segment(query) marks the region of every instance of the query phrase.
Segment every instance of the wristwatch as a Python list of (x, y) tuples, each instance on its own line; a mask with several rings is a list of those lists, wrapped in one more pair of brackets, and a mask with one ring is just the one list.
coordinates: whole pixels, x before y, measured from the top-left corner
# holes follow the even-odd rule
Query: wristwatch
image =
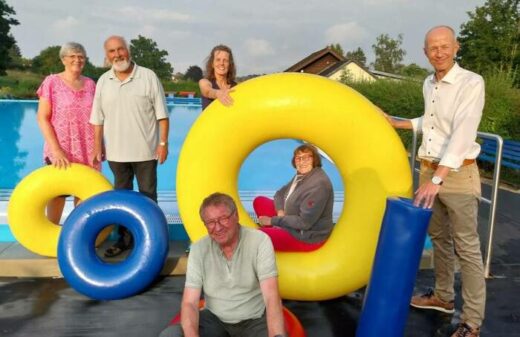
[(167, 142), (159, 142), (159, 145), (161, 146), (165, 146), (169, 143)]
[(431, 180), (432, 183), (436, 185), (440, 185), (439, 186), (443, 184), (443, 181), (441, 177), (437, 176), (433, 176)]

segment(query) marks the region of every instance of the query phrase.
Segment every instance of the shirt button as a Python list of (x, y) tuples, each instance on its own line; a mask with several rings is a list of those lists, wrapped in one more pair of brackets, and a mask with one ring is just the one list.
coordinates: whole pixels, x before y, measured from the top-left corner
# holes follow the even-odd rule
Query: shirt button
[(431, 139), (427, 140), (431, 142)]
[(432, 129), (434, 129), (433, 125), (431, 128)]
[(435, 89), (437, 90), (438, 88), (436, 85)]
[(432, 117), (435, 115), (433, 114), (429, 115)]
[(429, 154), (430, 154), (429, 150), (428, 153)]
[(436, 102), (434, 101), (436, 100), (432, 100), (432, 103)]

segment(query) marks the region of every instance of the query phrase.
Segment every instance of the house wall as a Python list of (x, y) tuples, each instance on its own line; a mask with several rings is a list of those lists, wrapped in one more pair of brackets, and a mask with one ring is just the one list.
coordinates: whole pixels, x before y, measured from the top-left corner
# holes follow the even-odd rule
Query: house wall
[(328, 78), (339, 81), (345, 69), (352, 76), (352, 80), (358, 82), (362, 81), (366, 81), (370, 82), (375, 81), (375, 78), (362, 68), (354, 63), (350, 63), (345, 66), (339, 69), (335, 72), (328, 76)]

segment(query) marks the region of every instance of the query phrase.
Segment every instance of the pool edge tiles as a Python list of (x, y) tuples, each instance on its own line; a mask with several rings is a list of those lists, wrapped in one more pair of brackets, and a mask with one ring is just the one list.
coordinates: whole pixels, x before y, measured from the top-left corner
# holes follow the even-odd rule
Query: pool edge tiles
[[(27, 250), (17, 242), (5, 243), (0, 243), (0, 277), (44, 277), (59, 278), (63, 277), (59, 269), (58, 262), (56, 258), (40, 256)], [(170, 276), (185, 275), (187, 267), (187, 257), (186, 250), (188, 246), (188, 241), (170, 241), (168, 256), (162, 269), (160, 274), (164, 276)], [(128, 251), (117, 257), (109, 260), (111, 263), (124, 261), (130, 252)], [(108, 241), (98, 248), (98, 254), (101, 254), (112, 242)]]
[[(172, 191), (158, 191), (158, 203), (164, 214), (167, 220), (170, 240), (188, 241), (189, 238), (180, 217), (177, 202), (176, 192)], [(4, 189), (0, 191), (0, 242), (14, 242), (16, 241), (9, 228), (7, 218), (7, 204), (12, 190)], [(241, 202), (250, 217), (257, 223), (257, 218), (253, 211), (252, 202), (255, 197), (260, 195), (273, 196), (276, 191), (253, 191), (245, 190), (239, 192)], [(333, 221), (337, 222), (342, 211), (344, 198), (343, 191), (337, 191), (335, 194)], [(64, 209), (62, 223), (67, 215), (72, 211), (73, 207), (72, 198), (68, 198)], [(114, 239), (114, 235), (109, 239)]]
[[(169, 241), (189, 241), (189, 238), (185, 229), (182, 224), (174, 223), (168, 223)], [(7, 223), (0, 223), (0, 243), (10, 243), (17, 242), (16, 238), (13, 235)], [(110, 239), (116, 238), (115, 235), (111, 235)]]

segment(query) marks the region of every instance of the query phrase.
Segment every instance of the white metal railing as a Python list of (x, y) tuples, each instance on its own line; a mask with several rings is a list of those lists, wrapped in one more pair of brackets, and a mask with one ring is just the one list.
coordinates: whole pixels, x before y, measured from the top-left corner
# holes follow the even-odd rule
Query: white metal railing
[[(480, 202), (489, 205), (489, 210), (487, 234), (487, 243), (484, 260), (484, 269), (485, 277), (489, 278), (493, 277), (491, 273), (490, 268), (492, 257), (494, 232), (497, 204), (497, 199), (500, 176), (502, 156), (503, 146), (503, 140), (501, 136), (494, 134), (482, 132), (477, 133), (478, 138), (495, 140), (497, 144), (492, 183), (490, 199), (488, 199), (482, 196)], [(410, 152), (410, 165), (413, 174), (420, 171), (416, 166), (416, 160), (418, 136), (414, 130)], [(393, 117), (397, 119), (405, 120), (405, 118)], [(414, 190), (417, 188), (414, 185)]]
[(483, 198), (482, 196), (481, 201), (489, 205), (490, 209), (488, 221), (488, 236), (486, 253), (484, 261), (484, 267), (485, 277), (488, 278), (492, 277), (490, 266), (492, 257), (493, 243), (495, 220), (496, 215), (497, 199), (500, 175), (503, 146), (503, 140), (501, 136), (494, 134), (481, 132), (477, 132), (479, 137), (485, 139), (490, 139), (495, 140), (497, 144), (493, 176), (493, 180), (490, 199)]

